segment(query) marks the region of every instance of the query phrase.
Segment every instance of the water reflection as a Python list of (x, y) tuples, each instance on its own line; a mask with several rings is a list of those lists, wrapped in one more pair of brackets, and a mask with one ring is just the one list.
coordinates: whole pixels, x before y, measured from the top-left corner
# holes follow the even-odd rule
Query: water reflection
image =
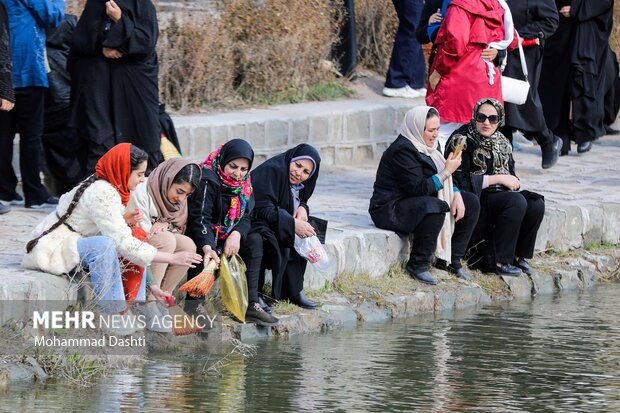
[(204, 357), (199, 354), (158, 356), (139, 370), (127, 370), (105, 379), (95, 388), (83, 390), (68, 389), (66, 385), (50, 383), (42, 386), (13, 389), (1, 396), (0, 411), (51, 411), (49, 410), (115, 412), (151, 411), (174, 412), (197, 411), (241, 412), (282, 411), (358, 411), (515, 412), (554, 411), (563, 412), (620, 411), (620, 330), (617, 298), (620, 286), (612, 285), (594, 291), (538, 298), (533, 301), (496, 304), (481, 309), (457, 312), (439, 317), (429, 316), (388, 324), (368, 325), (364, 328), (318, 336), (297, 337), (257, 343), (259, 355), (249, 360), (234, 356), (215, 374), (203, 376)]

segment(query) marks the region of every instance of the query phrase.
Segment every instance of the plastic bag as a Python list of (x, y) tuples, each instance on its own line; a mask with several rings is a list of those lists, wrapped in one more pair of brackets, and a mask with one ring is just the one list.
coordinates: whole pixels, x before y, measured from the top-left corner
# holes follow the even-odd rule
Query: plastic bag
[(305, 238), (300, 238), (299, 236), (295, 235), (294, 247), (298, 254), (313, 264), (315, 269), (322, 272), (328, 271), (329, 259), (325, 250), (321, 244), (317, 236), (313, 236)]
[(220, 258), (219, 277), (219, 286), (223, 305), (238, 319), (242, 322), (245, 322), (245, 316), (248, 306), (248, 296), (246, 276), (245, 277), (246, 267), (242, 259), (237, 254), (228, 259), (223, 253)]

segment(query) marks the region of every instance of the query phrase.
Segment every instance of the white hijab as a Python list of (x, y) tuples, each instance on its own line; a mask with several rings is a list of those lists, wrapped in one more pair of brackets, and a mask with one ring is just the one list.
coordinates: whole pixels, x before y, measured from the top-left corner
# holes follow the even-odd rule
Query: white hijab
[[(419, 152), (431, 158), (439, 173), (445, 168), (445, 159), (442, 154), (438, 151), (438, 140), (436, 140), (433, 147), (428, 147), (424, 141), (423, 136), (427, 117), (429, 110), (434, 108), (427, 106), (417, 106), (407, 112), (400, 128), (399, 133), (410, 141)], [(445, 217), (444, 224), (439, 234), (435, 254), (436, 257), (444, 260), (448, 263), (451, 263), (451, 237), (454, 231), (454, 217), (448, 212)], [(438, 191), (438, 198), (446, 202), (451, 206), (454, 197), (453, 182), (451, 174), (443, 183), (443, 188)]]

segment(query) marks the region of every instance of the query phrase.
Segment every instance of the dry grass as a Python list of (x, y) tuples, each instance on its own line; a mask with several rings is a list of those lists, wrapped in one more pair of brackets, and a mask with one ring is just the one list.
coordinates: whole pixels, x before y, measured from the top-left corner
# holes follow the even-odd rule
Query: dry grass
[(611, 35), (610, 42), (611, 46), (618, 55), (620, 55), (620, 2), (615, 1), (614, 4), (614, 23), (613, 30)]
[(361, 65), (380, 73), (385, 73), (388, 67), (391, 54), (394, 37), (398, 26), (398, 19), (393, 5), (391, 0), (358, 0), (355, 6), (359, 60)]

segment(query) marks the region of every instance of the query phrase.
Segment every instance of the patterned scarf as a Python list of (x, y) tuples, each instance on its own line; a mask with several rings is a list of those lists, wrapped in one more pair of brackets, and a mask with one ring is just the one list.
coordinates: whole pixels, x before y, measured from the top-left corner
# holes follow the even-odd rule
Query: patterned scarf
[[(472, 119), (467, 126), (467, 135), (476, 142), (478, 147), (472, 153), (472, 163), (479, 169), (470, 171), (476, 175), (511, 174), (510, 169), (510, 161), (512, 158), (512, 146), (508, 140), (500, 131), (500, 127), (504, 125), (505, 117), (504, 107), (497, 100), (490, 98), (483, 98), (477, 102), (473, 110)], [(476, 117), (482, 104), (489, 104), (495, 107), (498, 113), (500, 121), (492, 135), (488, 137), (482, 136), (478, 131), (476, 125)]]
[(212, 225), (212, 229), (216, 233), (219, 240), (225, 240), (235, 227), (240, 221), (244, 214), (253, 190), (249, 173), (244, 176), (240, 181), (233, 179), (224, 172), (220, 165), (222, 145), (213, 152), (209, 154), (205, 161), (200, 167), (211, 170), (217, 174), (220, 180), (220, 184), (222, 189), (234, 195), (231, 199), (230, 207), (224, 219), (223, 225)]

